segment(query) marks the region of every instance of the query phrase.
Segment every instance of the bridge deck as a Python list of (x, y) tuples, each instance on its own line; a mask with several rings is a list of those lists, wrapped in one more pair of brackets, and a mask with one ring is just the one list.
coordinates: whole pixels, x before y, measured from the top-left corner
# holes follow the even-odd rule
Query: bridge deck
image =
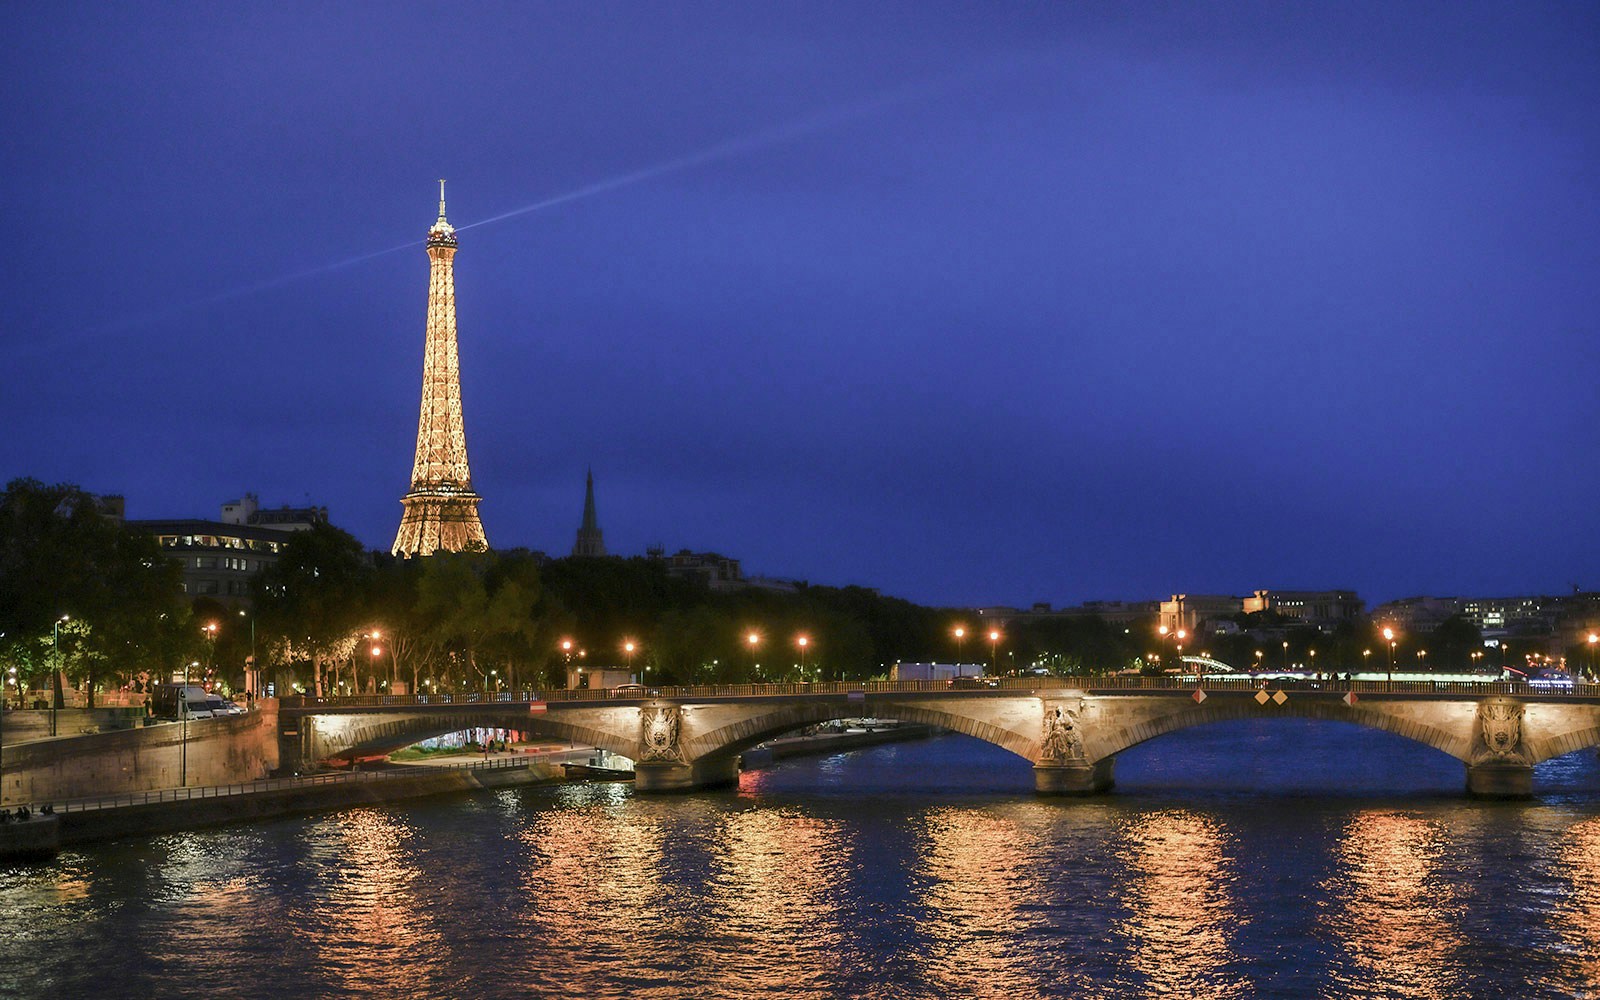
[(517, 691), (400, 695), (378, 694), (335, 697), (289, 696), (281, 700), (281, 709), (323, 711), (330, 709), (471, 708), (526, 706), (542, 703), (638, 704), (659, 699), (670, 701), (740, 701), (752, 699), (833, 696), (862, 698), (869, 695), (942, 694), (965, 697), (1027, 693), (1046, 695), (1070, 691), (1098, 695), (1135, 694), (1165, 694), (1190, 696), (1197, 687), (1211, 694), (1285, 691), (1290, 694), (1381, 696), (1412, 698), (1418, 700), (1506, 695), (1532, 701), (1600, 702), (1600, 684), (1546, 685), (1522, 681), (1436, 682), (1325, 679), (1278, 682), (1245, 676), (1207, 676), (1202, 678), (1170, 676), (1094, 675), (1090, 676), (1002, 678), (983, 686), (955, 686), (946, 681), (873, 681), (649, 687), (644, 691), (529, 689)]

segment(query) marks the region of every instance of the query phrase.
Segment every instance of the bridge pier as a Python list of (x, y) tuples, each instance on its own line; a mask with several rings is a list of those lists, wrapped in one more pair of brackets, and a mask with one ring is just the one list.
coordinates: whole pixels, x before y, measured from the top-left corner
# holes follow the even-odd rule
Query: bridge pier
[(1529, 765), (1497, 763), (1489, 764), (1470, 765), (1466, 768), (1468, 793), (1475, 797), (1493, 799), (1524, 799), (1533, 797), (1532, 782), (1533, 768)]
[(1088, 795), (1102, 793), (1109, 790), (1113, 785), (1114, 757), (1106, 757), (1092, 764), (1082, 765), (1035, 765), (1034, 770), (1036, 792), (1042, 795)]
[(692, 764), (677, 762), (640, 762), (635, 765), (635, 791), (645, 793), (682, 792), (737, 784), (739, 777), (738, 759), (733, 757), (697, 761)]

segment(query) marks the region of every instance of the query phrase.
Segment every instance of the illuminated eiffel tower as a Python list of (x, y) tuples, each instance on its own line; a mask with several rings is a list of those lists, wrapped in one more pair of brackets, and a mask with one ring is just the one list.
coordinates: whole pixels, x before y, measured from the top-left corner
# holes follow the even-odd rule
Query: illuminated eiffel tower
[(477, 510), (481, 497), (472, 490), (465, 440), (460, 385), (452, 262), (458, 245), (454, 229), (445, 218), (444, 180), (440, 181), (439, 217), (427, 234), (426, 249), (431, 262), (426, 341), (417, 442), (410, 490), (402, 499), (403, 515), (392, 553), (407, 557), (445, 551), (488, 548)]

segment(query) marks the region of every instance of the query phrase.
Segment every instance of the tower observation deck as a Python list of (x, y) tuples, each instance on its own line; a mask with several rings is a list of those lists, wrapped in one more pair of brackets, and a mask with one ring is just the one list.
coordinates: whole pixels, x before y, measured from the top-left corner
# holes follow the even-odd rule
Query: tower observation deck
[(445, 215), (444, 180), (440, 181), (439, 217), (428, 233), (425, 247), (431, 263), (421, 401), (416, 448), (410, 491), (402, 498), (403, 514), (392, 553), (406, 557), (450, 551), (488, 548), (477, 508), (481, 498), (472, 488), (465, 439), (459, 367), (453, 273), (453, 261), (459, 242)]

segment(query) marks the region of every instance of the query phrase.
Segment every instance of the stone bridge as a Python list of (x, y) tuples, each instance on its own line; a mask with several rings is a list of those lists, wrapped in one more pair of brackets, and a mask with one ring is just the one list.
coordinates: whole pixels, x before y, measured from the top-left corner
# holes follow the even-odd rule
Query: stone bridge
[(1463, 761), (1468, 792), (1493, 798), (1530, 796), (1535, 763), (1600, 744), (1600, 685), (1553, 691), (1513, 683), (1431, 684), (1373, 681), (1334, 681), (1262, 686), (1248, 678), (1192, 680), (1118, 677), (1008, 679), (991, 688), (953, 688), (941, 682), (883, 682), (650, 689), (620, 697), (615, 692), (561, 691), (483, 696), (370, 696), (336, 699), (286, 698), (279, 712), (279, 748), (283, 771), (298, 771), (327, 760), (390, 752), (429, 737), (475, 727), (502, 728), (592, 745), (635, 760), (639, 791), (683, 790), (735, 782), (741, 751), (797, 728), (842, 718), (877, 717), (944, 727), (1000, 746), (1033, 763), (1037, 791), (1046, 794), (1094, 794), (1111, 788), (1116, 754), (1169, 732), (1226, 720), (1283, 717), (1324, 719), (1358, 724), (1412, 739)]

